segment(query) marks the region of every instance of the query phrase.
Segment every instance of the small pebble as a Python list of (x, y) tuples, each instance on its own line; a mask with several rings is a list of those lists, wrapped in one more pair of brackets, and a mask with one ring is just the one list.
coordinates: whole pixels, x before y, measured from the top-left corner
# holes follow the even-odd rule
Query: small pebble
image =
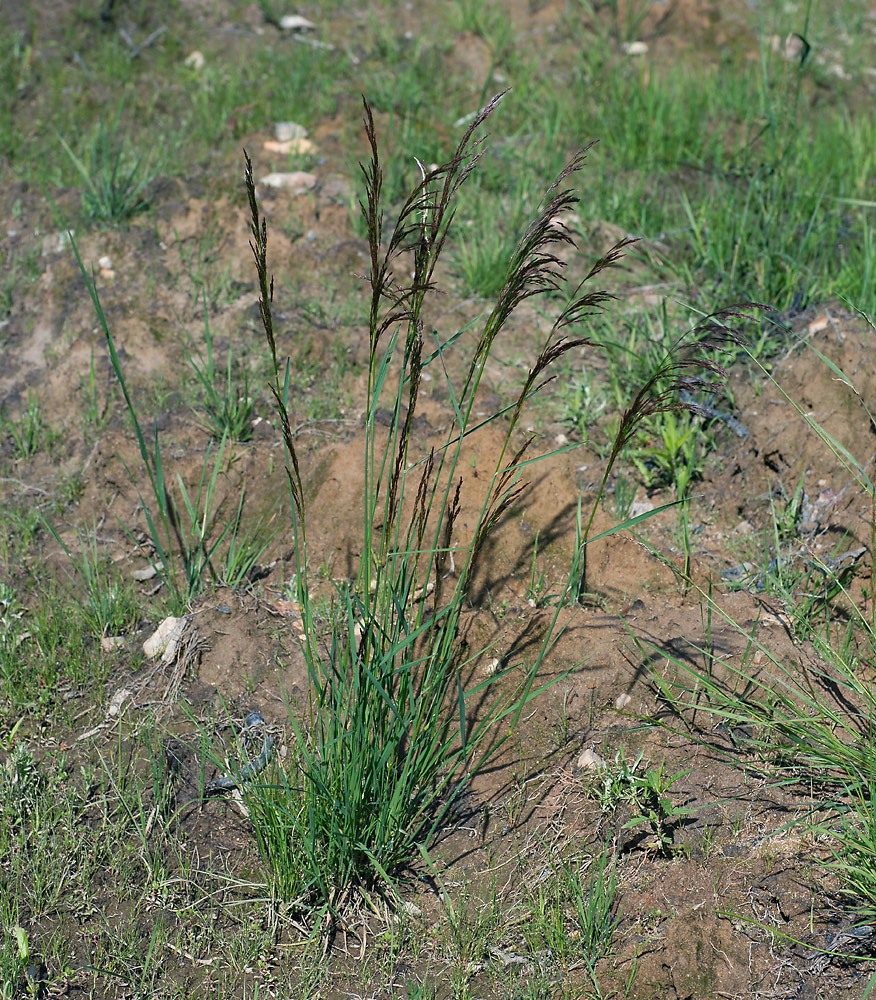
[(284, 31), (296, 32), (312, 30), (316, 30), (316, 25), (312, 22), (300, 15), (286, 15), (280, 18), (279, 25), (280, 29)]
[(271, 173), (260, 179), (259, 183), (266, 187), (289, 190), (292, 194), (301, 194), (311, 189), (315, 186), (317, 179), (315, 175), (300, 171), (283, 173), (279, 172)]
[(122, 687), (115, 692), (110, 700), (107, 711), (109, 716), (114, 718), (118, 716), (125, 701), (132, 698), (133, 694), (129, 689)]
[(279, 142), (287, 142), (296, 140), (306, 138), (308, 134), (308, 130), (298, 123), (289, 121), (275, 123), (274, 132), (275, 139)]
[(582, 752), (577, 761), (577, 765), (578, 769), (596, 771), (605, 766), (605, 762), (592, 748), (587, 748)]
[(798, 35), (793, 34), (789, 34), (783, 39), (778, 35), (773, 35), (770, 41), (770, 44), (773, 51), (779, 53), (787, 60), (791, 61), (800, 58), (804, 44), (802, 40)]
[(177, 618), (171, 616), (162, 621), (152, 636), (143, 643), (143, 650), (146, 657), (151, 659), (165, 653), (169, 646), (175, 646), (184, 629), (186, 622), (186, 618)]
[(631, 696), (626, 692), (622, 692), (617, 698), (615, 703), (617, 711), (623, 710), (632, 700)]
[(65, 252), (70, 245), (70, 238), (67, 231), (63, 231), (44, 235), (41, 244), (41, 256), (47, 256), (54, 253)]
[(638, 56), (647, 54), (648, 50), (648, 44), (639, 40), (622, 44), (622, 50), (627, 54), (633, 56)]
[(317, 147), (308, 139), (304, 137), (282, 141), (272, 140), (265, 141), (263, 145), (266, 151), (282, 155), (306, 155), (316, 152)]

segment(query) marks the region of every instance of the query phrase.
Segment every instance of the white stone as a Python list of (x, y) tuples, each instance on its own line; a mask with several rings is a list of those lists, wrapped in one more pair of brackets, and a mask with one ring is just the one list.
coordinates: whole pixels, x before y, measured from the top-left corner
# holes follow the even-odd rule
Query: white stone
[(261, 178), (259, 183), (266, 187), (288, 190), (293, 194), (301, 194), (311, 189), (315, 186), (317, 179), (315, 175), (305, 172), (298, 171), (283, 173), (279, 172), (271, 173)]
[(595, 771), (600, 769), (605, 766), (605, 761), (591, 748), (587, 748), (582, 752), (577, 761), (577, 765), (578, 769)]
[(134, 570), (131, 575), (134, 580), (140, 582), (144, 582), (154, 578), (157, 574), (157, 569), (151, 565), (140, 570)]
[(300, 31), (315, 30), (317, 25), (300, 15), (285, 15), (280, 19), (279, 24), (280, 29), (286, 31)]
[(615, 704), (617, 710), (623, 710), (632, 700), (631, 696), (626, 692), (622, 692), (617, 698)]
[(70, 245), (70, 236), (73, 231), (62, 231), (45, 235), (41, 243), (41, 253), (43, 257), (55, 253), (65, 252)]
[(205, 58), (202, 52), (198, 50), (193, 50), (185, 59), (183, 64), (196, 70), (202, 69), (205, 64)]
[(106, 255), (103, 256), (98, 259), (98, 267), (101, 269), (112, 269), (113, 265), (110, 257)]
[(143, 643), (144, 654), (151, 659), (165, 652), (172, 643), (175, 648), (186, 622), (185, 618), (177, 618), (170, 616), (161, 623), (151, 637)]
[(266, 140), (263, 145), (266, 151), (283, 155), (306, 155), (316, 152), (317, 148), (311, 140), (302, 137), (282, 141), (274, 140)]
[(109, 716), (113, 718), (118, 716), (125, 701), (133, 697), (133, 693), (129, 689), (122, 687), (115, 691), (110, 700), (107, 711)]
[(639, 40), (622, 44), (622, 48), (625, 53), (632, 56), (638, 56), (647, 54), (648, 50), (648, 44)]
[(275, 139), (279, 142), (285, 142), (308, 137), (308, 131), (305, 127), (295, 122), (287, 122), (275, 122), (274, 131)]

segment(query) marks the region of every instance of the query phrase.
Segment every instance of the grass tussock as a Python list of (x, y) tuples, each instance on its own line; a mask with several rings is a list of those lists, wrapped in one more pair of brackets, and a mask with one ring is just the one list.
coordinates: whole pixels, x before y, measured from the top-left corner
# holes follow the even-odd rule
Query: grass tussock
[[(250, 802), (259, 842), (282, 897), (317, 908), (333, 922), (358, 891), (394, 884), (397, 874), (416, 861), (456, 797), (514, 729), (524, 707), (545, 688), (536, 681), (544, 657), (556, 638), (559, 605), (536, 658), (525, 669), (516, 664), (466, 688), (464, 679), (481, 652), (466, 653), (458, 642), (461, 617), (484, 546), (524, 491), (523, 469), (540, 458), (529, 454), (533, 441), (519, 432), (524, 407), (551, 379), (565, 354), (592, 342), (572, 332), (612, 297), (591, 283), (621, 258), (627, 238), (593, 263), (582, 282), (568, 289), (557, 247), (575, 245), (562, 220), (577, 200), (568, 183), (583, 167), (587, 148), (576, 154), (550, 187), (506, 263), (501, 287), (457, 379), (451, 375), (450, 356), (459, 334), (427, 341), (423, 308), (435, 289), (435, 271), (453, 220), (458, 193), (486, 155), (481, 129), (501, 101), (499, 94), (474, 117), (450, 160), (422, 174), (389, 226), (382, 203), (383, 175), (378, 138), (370, 107), (365, 103), (364, 127), (371, 155), (362, 168), (365, 192), (360, 204), (369, 246), (368, 300), (369, 348), (362, 501), (364, 543), (356, 576), (337, 588), (338, 623), (326, 642), (319, 637), (310, 596), (304, 480), (289, 416), (290, 365), (278, 357), (272, 312), (273, 280), (268, 277), (266, 221), (260, 215), (249, 158), (245, 173), (252, 219), (252, 247), (260, 290), (260, 316), (276, 373), (271, 389), (285, 438), (298, 597), (304, 622), (303, 648), (312, 685), (303, 722), (289, 706), (296, 760), (271, 786), (251, 791)], [(725, 322), (741, 314), (731, 310), (710, 317), (674, 344), (636, 394), (623, 416), (608, 464), (609, 470), (640, 422), (652, 413), (690, 407), (678, 400), (679, 389), (701, 390), (723, 374), (714, 350), (734, 336)], [(487, 360), (517, 306), (534, 297), (560, 302), (551, 330), (510, 406), (483, 419), (475, 415), (475, 402)], [(459, 460), (464, 440), (489, 423), (502, 428), (502, 444), (479, 511), (467, 537), (460, 537), (459, 517), (465, 483)], [(436, 369), (452, 400), (453, 414), (443, 442), (421, 456), (410, 453), (423, 372)], [(375, 419), (380, 406), (392, 413), (388, 429)], [(560, 605), (577, 596), (571, 583)], [(592, 515), (579, 545), (586, 546)]]

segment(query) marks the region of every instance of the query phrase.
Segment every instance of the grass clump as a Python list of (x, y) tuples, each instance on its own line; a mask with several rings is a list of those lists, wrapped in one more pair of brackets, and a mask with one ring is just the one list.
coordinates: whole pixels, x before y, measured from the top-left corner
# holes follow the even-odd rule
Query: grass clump
[[(434, 269), (447, 241), (456, 195), (484, 155), (478, 131), (500, 102), (497, 96), (473, 119), (451, 160), (423, 173), (389, 230), (383, 211), (383, 175), (372, 111), (365, 104), (365, 129), (372, 156), (362, 167), (365, 191), (361, 206), (369, 243), (369, 359), (362, 486), (363, 544), (355, 577), (337, 587), (338, 619), (325, 642), (317, 634), (308, 578), (305, 492), (289, 414), (291, 370), (277, 358), (267, 263), (267, 227), (259, 212), (249, 159), (246, 171), (262, 321), (274, 364), (273, 394), (285, 438), (297, 568), (295, 580), (304, 624), (303, 649), (311, 682), (305, 725), (289, 707), (296, 745), (295, 763), (268, 788), (251, 790), (250, 805), (260, 847), (270, 867), (277, 892), (303, 906), (315, 906), (332, 928), (341, 910), (357, 893), (390, 883), (417, 859), (457, 795), (516, 725), (524, 706), (539, 693), (535, 677), (557, 633), (559, 605), (538, 654), (526, 669), (509, 668), (465, 687), (480, 651), (466, 652), (458, 642), (461, 621), (486, 542), (520, 498), (532, 440), (517, 436), (524, 406), (552, 376), (553, 367), (571, 350), (591, 342), (565, 334), (611, 296), (587, 284), (619, 259), (625, 240), (595, 262), (583, 282), (564, 296), (564, 303), (512, 405), (479, 419), (474, 406), (487, 360), (509, 317), (522, 301), (564, 288), (563, 265), (551, 247), (574, 242), (560, 220), (577, 199), (564, 183), (583, 166), (585, 150), (578, 153), (554, 183), (503, 267), (504, 280), (458, 378), (451, 374), (452, 349), (460, 334), (426, 340), (424, 305), (434, 289)], [(697, 371), (721, 372), (703, 350), (728, 335), (719, 317), (712, 317), (676, 342), (624, 412), (609, 468), (644, 416), (679, 406), (677, 389), (702, 387)], [(460, 460), (465, 439), (487, 424), (501, 429), (501, 446), (468, 537), (460, 538), (463, 481)], [(454, 413), (443, 444), (416, 458), (410, 450), (423, 372), (430, 366), (446, 385)], [(387, 427), (377, 419), (378, 409), (391, 414)]]
[(92, 689), (104, 681), (110, 665), (101, 658), (93, 643), (88, 611), (54, 591), (45, 592), (40, 603), (31, 611), (21, 604), (7, 585), (0, 586), (0, 722), (18, 719), (23, 714), (35, 717), (51, 716), (63, 710), (65, 692), (81, 689)]
[(52, 525), (47, 523), (47, 527), (70, 561), (75, 576), (85, 588), (85, 598), (82, 602), (82, 618), (89, 631), (97, 637), (117, 635), (135, 622), (138, 611), (135, 594), (129, 584), (111, 573), (106, 560), (102, 557), (98, 547), (96, 526), (89, 532), (77, 531), (78, 552), (68, 546)]
[(511, 205), (506, 206), (499, 197), (482, 190), (476, 192), (469, 200), (471, 218), (467, 219), (467, 228), (459, 232), (453, 256), (453, 266), (463, 293), (489, 299), (498, 295), (507, 279), (506, 269), (514, 254), (518, 239), (518, 233), (525, 227), (529, 213), (526, 192), (516, 194)]
[(215, 365), (213, 351), (213, 340), (207, 309), (206, 292), (203, 292), (205, 357), (200, 354), (196, 357), (186, 350), (186, 358), (195, 375), (202, 394), (203, 426), (218, 440), (241, 442), (249, 440), (252, 432), (252, 417), (255, 400), (251, 394), (249, 370), (246, 357), (235, 362), (233, 351), (229, 348), (226, 361), (224, 375)]
[[(131, 469), (125, 467), (141, 501), (150, 545), (141, 547), (168, 591), (170, 613), (181, 614), (210, 582), (242, 583), (273, 537), (266, 518), (247, 531), (242, 527), (245, 486), (241, 487), (235, 515), (222, 517), (223, 500), (219, 485), (231, 462), (229, 429), (245, 435), (250, 409), (250, 397), (234, 399), (240, 388), (229, 366), (224, 385), (216, 386), (211, 343), (208, 336), (208, 360), (200, 365), (191, 361), (206, 391), (205, 407), (214, 429), (222, 434), (218, 442), (211, 441), (206, 448), (196, 485), (189, 488), (178, 470), (174, 479), (167, 477), (157, 424), (150, 443), (145, 435), (125, 379), (117, 349), (93, 280), (88, 274), (71, 233), (71, 243), (107, 344), (111, 365), (120, 386), (148, 484), (145, 497)], [(222, 570), (216, 567), (224, 551)], [(122, 525), (133, 539), (129, 526)]]
[(537, 887), (529, 890), (527, 902), (531, 918), (524, 933), (530, 950), (536, 954), (546, 947), (558, 959), (567, 965), (582, 960), (592, 973), (597, 962), (609, 953), (614, 935), (620, 922), (617, 903), (618, 879), (616, 863), (609, 848), (602, 846), (589, 858), (561, 858), (551, 864), (549, 873)]
[(82, 206), (85, 216), (91, 223), (112, 225), (126, 223), (130, 218), (148, 207), (149, 199), (144, 192), (157, 174), (148, 161), (132, 152), (126, 139), (118, 130), (124, 105), (120, 105), (114, 121), (107, 127), (103, 119), (99, 121), (84, 160), (77, 155), (64, 138), (60, 138), (61, 144), (83, 181)]
[(45, 448), (49, 448), (57, 441), (59, 434), (47, 426), (42, 414), (38, 397), (28, 392), (27, 408), (17, 420), (0, 412), (0, 425), (10, 437), (15, 456), (24, 459), (31, 458)]

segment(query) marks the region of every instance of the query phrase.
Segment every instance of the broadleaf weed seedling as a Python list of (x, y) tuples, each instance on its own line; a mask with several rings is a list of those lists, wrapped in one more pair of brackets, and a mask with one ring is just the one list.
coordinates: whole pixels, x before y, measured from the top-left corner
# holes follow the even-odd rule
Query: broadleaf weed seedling
[(645, 754), (641, 753), (631, 765), (627, 762), (622, 745), (613, 763), (605, 762), (601, 767), (601, 783), (594, 786), (593, 792), (603, 812), (612, 813), (623, 803), (635, 812), (631, 819), (624, 825), (624, 829), (632, 829), (647, 823), (657, 840), (658, 848), (662, 854), (671, 854), (673, 847), (673, 828), (678, 820), (690, 814), (691, 810), (676, 806), (668, 794), (670, 787), (691, 771), (682, 771), (670, 776), (665, 775), (663, 762), (657, 769), (651, 768), (639, 771)]

